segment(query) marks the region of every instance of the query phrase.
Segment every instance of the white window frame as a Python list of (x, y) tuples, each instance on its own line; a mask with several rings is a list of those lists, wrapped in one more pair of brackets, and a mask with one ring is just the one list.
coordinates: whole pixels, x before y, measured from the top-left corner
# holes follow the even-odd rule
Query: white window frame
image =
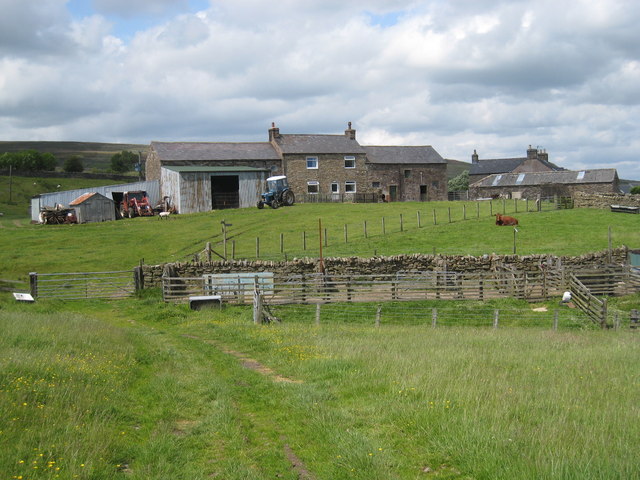
[[(318, 157), (306, 157), (306, 168), (309, 169), (318, 169)], [(316, 166), (310, 166), (310, 162), (312, 162), (311, 164)]]
[(340, 192), (340, 186), (339, 182), (332, 182), (331, 185), (331, 193), (334, 194), (339, 194)]
[[(316, 195), (319, 194), (319, 182), (317, 181), (308, 181), (307, 184), (307, 193), (312, 195)], [(310, 187), (316, 187), (316, 192), (310, 191)]]
[[(344, 156), (344, 167), (348, 169), (355, 169), (356, 167), (356, 157), (354, 156)], [(352, 165), (353, 166), (348, 166), (347, 163), (348, 162), (353, 162)]]
[[(346, 181), (345, 184), (345, 193), (356, 193), (357, 191), (356, 181)], [(354, 188), (352, 189), (354, 190), (350, 190), (350, 187)]]

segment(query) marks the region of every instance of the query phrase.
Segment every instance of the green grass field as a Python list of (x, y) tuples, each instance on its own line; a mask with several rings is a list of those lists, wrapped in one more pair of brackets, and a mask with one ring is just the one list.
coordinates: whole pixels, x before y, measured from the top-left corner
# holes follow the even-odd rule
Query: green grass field
[[(329, 479), (638, 479), (640, 364), (638, 333), (629, 329), (603, 331), (578, 315), (562, 313), (558, 330), (553, 330), (548, 316), (538, 316), (527, 302), (505, 299), (486, 302), (440, 302), (443, 320), (433, 329), (429, 319), (401, 313), (392, 318), (385, 313), (378, 328), (364, 306), (335, 305), (323, 308), (322, 321), (316, 326), (312, 308), (282, 306), (276, 312), (282, 323), (253, 325), (251, 307), (225, 307), (221, 310), (190, 311), (186, 305), (163, 304), (158, 290), (149, 290), (139, 297), (115, 302), (38, 300), (35, 304), (16, 303), (9, 293), (0, 293), (0, 472), (7, 479)], [(28, 272), (95, 271), (133, 268), (142, 258), (147, 264), (190, 259), (209, 242), (222, 252), (221, 220), (230, 223), (227, 248), (239, 257), (254, 258), (258, 236), (263, 259), (319, 255), (318, 221), (328, 233), (324, 256), (418, 253), (510, 254), (514, 245), (514, 228), (495, 226), (486, 202), (478, 214), (474, 202), (432, 202), (365, 205), (302, 205), (274, 210), (241, 209), (178, 216), (165, 220), (142, 218), (97, 224), (48, 226), (32, 225), (19, 213), (0, 218), (0, 279), (27, 279)], [(516, 216), (522, 221), (515, 238), (518, 253), (578, 254), (608, 249), (610, 227), (612, 244), (640, 248), (639, 216), (587, 209), (522, 212), (524, 203)], [(625, 313), (640, 306), (640, 294), (610, 300), (609, 307)], [(490, 328), (493, 309), (516, 312), (502, 317), (499, 329)], [(428, 312), (433, 304), (417, 303), (401, 308)], [(558, 308), (558, 299), (550, 299), (543, 307)]]

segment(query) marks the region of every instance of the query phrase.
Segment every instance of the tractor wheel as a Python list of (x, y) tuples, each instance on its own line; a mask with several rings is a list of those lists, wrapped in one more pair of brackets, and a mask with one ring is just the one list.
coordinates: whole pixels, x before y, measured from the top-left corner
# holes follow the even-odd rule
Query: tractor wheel
[(264, 207), (264, 202), (260, 200), (260, 201), (257, 202), (257, 208), (259, 209), (263, 209)]
[(286, 190), (288, 191), (283, 192), (283, 204), (287, 206), (291, 206), (295, 203), (295, 198), (294, 193), (290, 190)]
[(273, 209), (277, 209), (280, 205), (280, 204), (277, 199), (273, 199), (270, 205)]

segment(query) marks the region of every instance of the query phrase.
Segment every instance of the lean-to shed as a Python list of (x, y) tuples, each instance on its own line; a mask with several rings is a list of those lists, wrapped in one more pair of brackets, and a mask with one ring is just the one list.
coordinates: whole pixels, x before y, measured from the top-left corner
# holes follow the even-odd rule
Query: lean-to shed
[(102, 222), (103, 221), (116, 220), (115, 205), (114, 201), (96, 192), (90, 192), (82, 195), (71, 202), (69, 206), (75, 210), (78, 223)]

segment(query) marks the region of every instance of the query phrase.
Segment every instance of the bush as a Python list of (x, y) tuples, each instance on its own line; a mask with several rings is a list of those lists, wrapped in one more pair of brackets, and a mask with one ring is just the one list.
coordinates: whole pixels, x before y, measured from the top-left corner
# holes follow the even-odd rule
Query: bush
[(138, 156), (134, 153), (130, 151), (122, 151), (122, 152), (115, 154), (111, 157), (111, 167), (112, 171), (120, 173), (124, 173), (130, 171), (133, 167), (138, 161)]
[(640, 185), (636, 186), (634, 186), (630, 191), (631, 194), (640, 194)]
[(81, 157), (75, 155), (65, 160), (63, 168), (65, 172), (84, 172), (84, 166)]

